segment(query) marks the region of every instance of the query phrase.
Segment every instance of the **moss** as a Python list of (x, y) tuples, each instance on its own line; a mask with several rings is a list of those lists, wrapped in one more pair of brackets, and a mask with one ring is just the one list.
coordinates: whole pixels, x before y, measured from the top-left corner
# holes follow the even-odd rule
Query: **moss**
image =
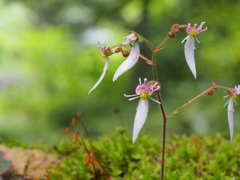
[[(159, 161), (161, 154), (161, 143), (158, 139), (144, 135), (139, 136), (135, 144), (131, 142), (131, 135), (126, 135), (125, 129), (121, 128), (113, 136), (101, 136), (98, 140), (84, 139), (79, 136), (78, 141), (74, 143), (70, 140), (66, 141), (62, 141), (59, 145), (53, 148), (46, 147), (42, 147), (38, 144), (29, 146), (30, 147), (40, 148), (51, 153), (55, 153), (62, 159), (62, 163), (55, 167), (46, 167), (49, 171), (51, 175), (50, 179), (54, 180), (58, 179), (71, 180), (103, 180), (118, 180), (128, 180), (137, 179), (152, 180), (159, 179), (161, 165)], [(240, 135), (235, 135), (233, 143), (220, 134), (216, 134), (212, 136), (192, 136), (168, 134), (166, 150), (165, 175), (167, 180), (210, 180), (221, 179), (225, 180), (240, 179)], [(15, 144), (19, 146), (23, 144), (18, 142)], [(14, 143), (7, 143), (12, 146)], [(25, 149), (27, 145), (23, 145)]]
[[(161, 142), (154, 138), (144, 135), (139, 137), (136, 143), (132, 145), (131, 136), (125, 134), (121, 131), (114, 135), (110, 136), (104, 136), (95, 141), (84, 139), (87, 151), (79, 140), (79, 143), (73, 143), (69, 141), (63, 142), (58, 146), (61, 153), (66, 156), (61, 166), (51, 170), (52, 175), (52, 179), (62, 178), (66, 179), (103, 179), (105, 180), (110, 177), (114, 180), (151, 179), (149, 180), (159, 179), (161, 164), (155, 160), (156, 155), (160, 160), (161, 148)], [(218, 179), (231, 180), (240, 178), (240, 143), (239, 145), (240, 138), (239, 134), (235, 136), (233, 142), (229, 142), (223, 135), (217, 134), (216, 135), (203, 137), (197, 136), (190, 136), (168, 135), (168, 142), (166, 148), (166, 158), (165, 167), (166, 179), (175, 180), (173, 179), (180, 180), (182, 179), (187, 180), (205, 179), (209, 180), (214, 179)], [(89, 160), (85, 160), (87, 156)], [(85, 165), (88, 161), (89, 165)]]

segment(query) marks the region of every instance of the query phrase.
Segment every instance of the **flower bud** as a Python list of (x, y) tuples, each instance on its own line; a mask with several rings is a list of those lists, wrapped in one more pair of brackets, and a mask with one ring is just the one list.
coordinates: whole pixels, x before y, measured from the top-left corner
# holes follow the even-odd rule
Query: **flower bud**
[(128, 52), (130, 51), (122, 51), (122, 55), (125, 57), (128, 57), (130, 53)]
[(78, 138), (77, 132), (75, 132), (72, 137), (72, 142), (76, 143), (75, 142), (79, 139)]
[[(211, 86), (216, 86), (216, 82), (212, 81), (214, 82), (211, 82)], [(215, 91), (217, 88), (214, 88)]]
[(115, 53), (119, 53), (122, 49), (119, 47), (115, 49)]
[(83, 113), (81, 112), (77, 112), (77, 115), (78, 117), (82, 116)]
[(214, 93), (214, 89), (212, 89), (206, 92), (207, 95), (212, 95)]
[[(206, 92), (207, 95), (212, 95), (217, 88), (214, 88)], [(215, 82), (211, 82), (211, 86), (213, 87), (217, 85), (216, 84)]]
[(72, 118), (71, 125), (74, 126), (76, 125), (76, 118)]
[(106, 48), (105, 48), (103, 52), (102, 57), (105, 58), (113, 54), (114, 53), (111, 49), (110, 47)]
[(176, 34), (179, 33), (179, 29), (174, 29), (174, 33)]
[(67, 127), (65, 130), (65, 134), (68, 135), (69, 134), (71, 129), (69, 128), (71, 127)]
[(179, 30), (180, 27), (179, 24), (173, 24), (171, 28), (171, 31), (175, 31), (173, 30), (177, 29)]
[(175, 33), (173, 31), (169, 31), (168, 33), (168, 37), (173, 38), (175, 37)]

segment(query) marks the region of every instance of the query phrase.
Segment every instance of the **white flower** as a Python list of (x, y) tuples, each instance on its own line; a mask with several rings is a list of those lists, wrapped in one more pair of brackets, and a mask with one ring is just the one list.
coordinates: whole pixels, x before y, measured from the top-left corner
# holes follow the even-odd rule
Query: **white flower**
[(137, 36), (133, 33), (132, 33), (128, 36), (124, 38), (128, 38), (121, 44), (124, 45), (125, 45), (131, 42), (133, 42), (133, 45), (130, 53), (128, 57), (118, 68), (113, 77), (113, 81), (116, 81), (118, 77), (131, 68), (136, 64), (138, 60), (140, 55), (140, 51), (138, 43), (136, 42), (137, 40)]
[(102, 57), (105, 58), (105, 63), (102, 74), (101, 75), (97, 82), (95, 84), (89, 92), (88, 94), (89, 94), (100, 84), (108, 70), (108, 65), (110, 60), (108, 56), (112, 55), (113, 53), (110, 48), (102, 47), (101, 48), (100, 43), (98, 40), (98, 46), (100, 50), (102, 53)]
[(185, 57), (188, 65), (194, 76), (195, 79), (196, 77), (196, 68), (194, 55), (195, 45), (194, 40), (196, 37), (196, 40), (200, 43), (196, 36), (203, 31), (207, 30), (207, 26), (205, 29), (202, 29), (202, 25), (203, 26), (205, 22), (202, 22), (198, 28), (196, 29), (197, 24), (194, 24), (194, 25), (192, 28), (190, 23), (189, 25), (188, 23), (187, 32), (189, 34), (181, 43), (186, 42), (184, 48)]
[(231, 87), (231, 92), (227, 92), (228, 95), (223, 97), (225, 98), (230, 96), (230, 99), (225, 103), (224, 108), (228, 103), (228, 120), (230, 132), (230, 141), (232, 141), (234, 132), (234, 119), (233, 112), (235, 111), (234, 108), (234, 103), (236, 106), (236, 101), (235, 101), (238, 97), (238, 96), (240, 93), (240, 85), (233, 87), (232, 89)]
[(160, 104), (160, 102), (150, 97), (151, 96), (153, 92), (158, 91), (160, 88), (160, 84), (159, 86), (157, 82), (153, 83), (150, 83), (150, 85), (147, 84), (147, 79), (144, 79), (144, 83), (142, 85), (141, 80), (139, 77), (139, 83), (140, 83), (137, 87), (135, 91), (136, 91), (136, 94), (132, 95), (128, 95), (124, 94), (125, 97), (132, 97), (128, 99), (130, 100), (130, 101), (135, 99), (140, 98), (140, 100), (137, 107), (136, 112), (134, 123), (133, 132), (133, 137), (132, 142), (134, 143), (136, 140), (140, 131), (142, 128), (146, 120), (148, 113), (149, 106), (147, 97), (148, 98), (149, 98), (155, 102), (159, 104)]

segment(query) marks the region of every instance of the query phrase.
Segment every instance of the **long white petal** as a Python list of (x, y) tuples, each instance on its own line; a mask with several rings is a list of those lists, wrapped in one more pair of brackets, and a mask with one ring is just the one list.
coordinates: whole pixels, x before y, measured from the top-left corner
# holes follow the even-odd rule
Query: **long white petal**
[(186, 42), (184, 48), (184, 52), (187, 63), (194, 76), (195, 79), (196, 77), (196, 68), (194, 54), (195, 47), (194, 42), (194, 38), (189, 35), (184, 39)]
[(139, 133), (143, 126), (146, 120), (148, 113), (148, 106), (149, 108), (148, 100), (146, 99), (140, 99), (140, 101), (139, 101), (135, 117), (133, 131), (133, 140), (132, 138), (133, 143), (135, 142), (137, 138)]
[(90, 94), (100, 83), (103, 79), (106, 73), (107, 73), (109, 61), (110, 60), (107, 56), (104, 67), (103, 72), (99, 79), (89, 92), (88, 94)]
[(130, 53), (128, 57), (118, 68), (113, 77), (113, 81), (116, 81), (118, 77), (131, 68), (136, 64), (139, 58), (140, 52), (139, 46), (138, 43), (135, 43), (132, 48)]
[(230, 98), (230, 99), (228, 103), (228, 120), (230, 132), (230, 140), (231, 142), (233, 137), (234, 131), (234, 119), (233, 115), (234, 109), (234, 102), (233, 98)]

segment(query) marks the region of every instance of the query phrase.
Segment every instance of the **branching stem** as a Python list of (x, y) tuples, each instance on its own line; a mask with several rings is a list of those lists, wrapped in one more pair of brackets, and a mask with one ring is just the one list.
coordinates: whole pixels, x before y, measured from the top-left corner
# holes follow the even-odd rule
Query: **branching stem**
[(171, 118), (180, 111), (180, 110), (189, 105), (196, 100), (207, 93), (208, 91), (219, 88), (226, 89), (228, 91), (232, 91), (228, 88), (223, 86), (214, 85), (216, 86), (212, 86), (206, 90), (201, 93), (190, 100), (188, 101), (184, 104), (183, 105), (176, 109), (166, 117), (167, 119)]
[[(164, 176), (165, 162), (165, 155), (166, 137), (167, 117), (166, 118), (165, 112), (162, 101), (160, 91), (157, 91), (157, 98), (159, 102), (161, 102), (161, 104), (159, 104), (160, 109), (162, 114), (162, 140), (161, 157), (161, 169), (160, 180), (164, 180)], [(169, 38), (170, 37), (166, 37), (155, 49), (150, 42), (144, 38), (143, 37), (143, 41), (152, 49), (152, 60), (153, 62), (152, 67), (152, 71), (154, 80), (158, 82), (158, 79), (156, 65), (156, 54), (157, 52), (162, 46)]]

